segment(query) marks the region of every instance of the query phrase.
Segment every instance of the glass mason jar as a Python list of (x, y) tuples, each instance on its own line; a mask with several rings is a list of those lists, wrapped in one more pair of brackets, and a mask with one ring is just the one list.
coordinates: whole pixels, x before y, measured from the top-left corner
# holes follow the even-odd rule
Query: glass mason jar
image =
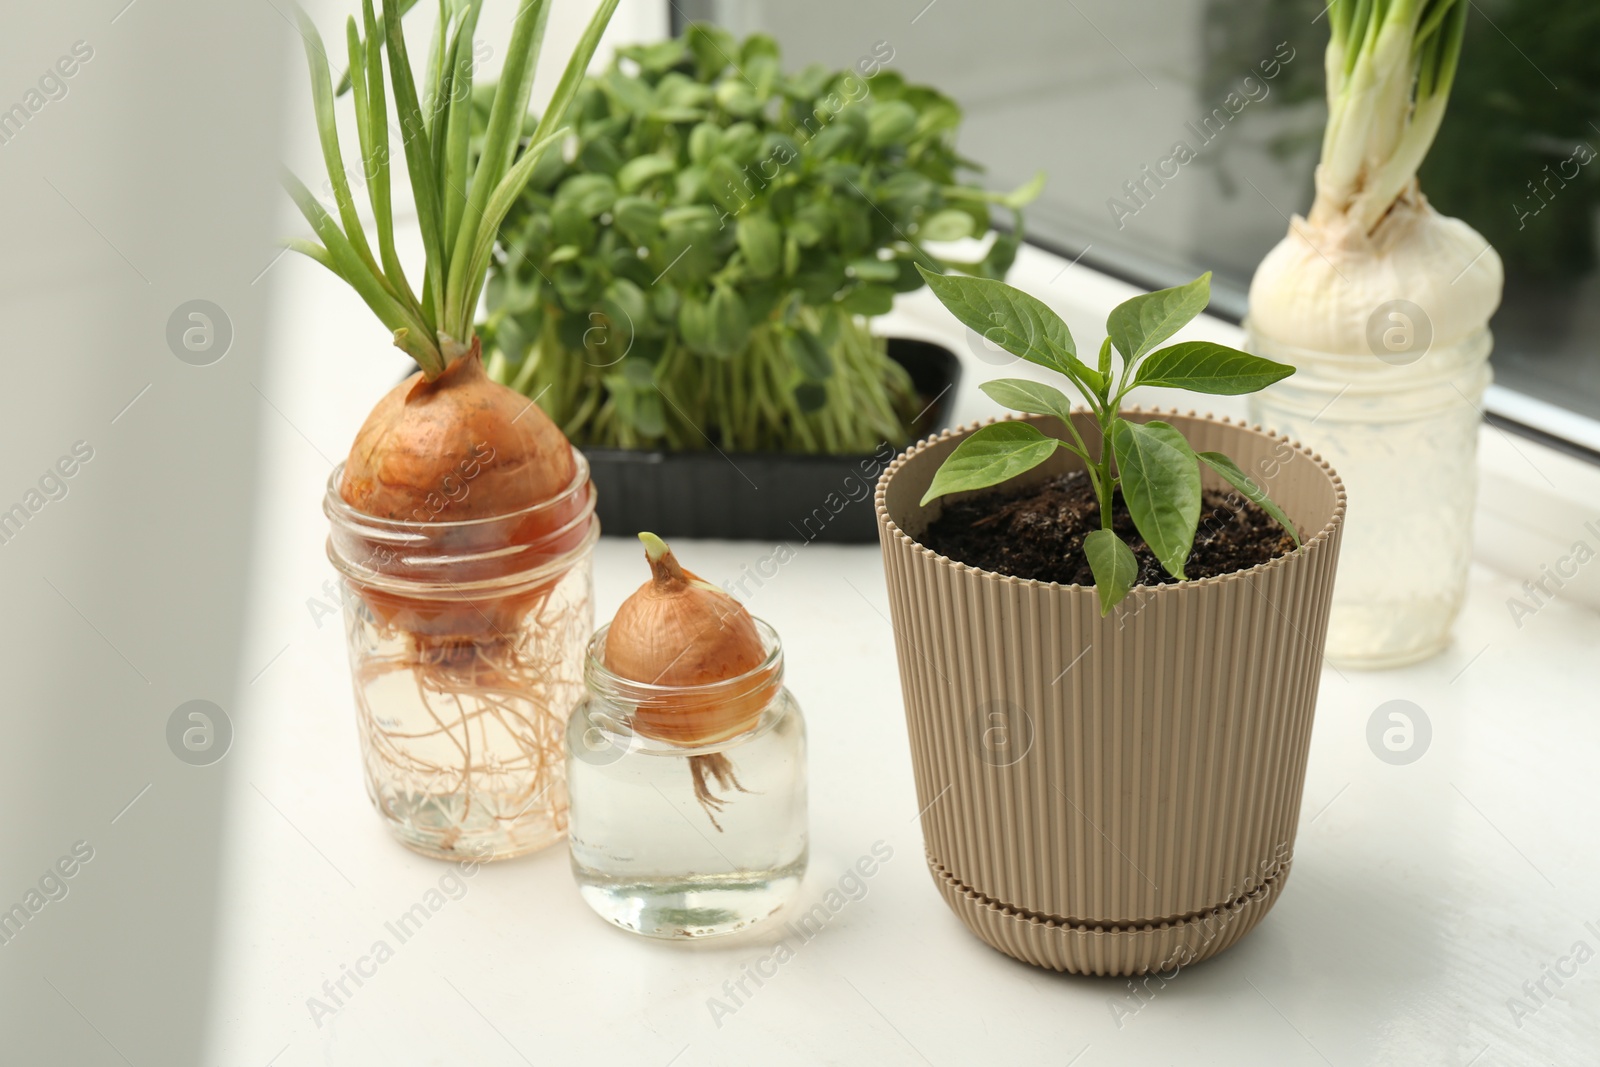
[[(768, 656), (760, 666), (735, 678), (700, 686), (667, 687), (631, 682), (605, 669), (603, 655), (609, 627), (601, 628), (590, 643), (585, 668), (586, 696), (572, 712), (566, 734), (571, 811), (570, 848), (573, 871), (582, 896), (601, 917), (631, 932), (664, 939), (693, 939), (732, 933), (770, 916), (798, 890), (808, 862), (806, 739), (802, 711), (783, 684), (783, 656), (777, 633), (766, 623), (755, 620)], [(668, 739), (674, 725), (701, 715), (720, 717), (737, 704), (753, 723), (738, 735), (709, 745)]]
[(327, 553), (342, 577), (345, 620), (367, 793), (395, 837), (419, 853), (441, 858), (502, 859), (531, 852), (557, 842), (566, 830), (567, 804), (561, 737), (567, 714), (582, 693), (583, 649), (592, 627), (592, 552), (599, 533), (593, 488), (583, 456), (576, 453), (576, 476), (563, 494), (533, 507), (494, 518), (451, 522), (414, 522), (377, 519), (351, 509), (338, 495), (342, 466), (329, 479), (324, 508), (332, 524)]
[(1476, 459), (1483, 395), (1492, 377), (1488, 361), (1493, 341), (1483, 328), (1449, 345), (1418, 344), (1409, 322), (1399, 318), (1391, 331), (1373, 342), (1373, 354), (1353, 355), (1318, 352), (1282, 345), (1245, 326), (1247, 351), (1297, 367), (1297, 373), (1249, 399), (1250, 420), (1281, 432), (1320, 453), (1345, 482), (1349, 503), (1327, 637), (1326, 658), (1339, 666), (1391, 668), (1422, 660), (1444, 649), (1462, 603), (1472, 551), (1472, 531), (1478, 475)]

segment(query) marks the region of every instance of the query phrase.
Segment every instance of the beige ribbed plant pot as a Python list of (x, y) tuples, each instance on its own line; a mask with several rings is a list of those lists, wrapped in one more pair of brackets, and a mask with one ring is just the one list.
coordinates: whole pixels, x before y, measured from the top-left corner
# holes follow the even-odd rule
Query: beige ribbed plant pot
[[(1305, 544), (1294, 553), (1245, 572), (1135, 591), (1109, 616), (1101, 618), (1093, 588), (1016, 579), (956, 563), (915, 542), (942, 504), (918, 505), (940, 463), (977, 424), (917, 444), (892, 463), (877, 485), (876, 503), (928, 863), (948, 905), (984, 942), (1019, 959), (1065, 972), (1119, 975), (1163, 971), (1209, 957), (1237, 941), (1269, 911), (1289, 875), (1345, 503), (1340, 479), (1320, 458), (1280, 437), (1221, 419), (1134, 411), (1134, 419), (1164, 418), (1182, 430), (1196, 450), (1222, 450), (1263, 485), (1299, 528)], [(1082, 465), (1060, 450), (1052, 460), (1016, 480), (1031, 483)], [(1046, 433), (1065, 433), (1055, 419), (1027, 417)], [(1079, 432), (1095, 441), (1088, 416), (1080, 416)], [(1207, 488), (1226, 488), (1206, 471)]]

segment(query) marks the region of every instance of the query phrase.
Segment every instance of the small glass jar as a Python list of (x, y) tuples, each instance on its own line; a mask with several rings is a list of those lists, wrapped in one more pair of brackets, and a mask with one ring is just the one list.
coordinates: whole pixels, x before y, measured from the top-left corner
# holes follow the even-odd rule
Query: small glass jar
[(528, 509), (487, 519), (451, 522), (415, 522), (378, 519), (351, 509), (338, 494), (343, 465), (331, 475), (323, 507), (332, 524), (327, 553), (342, 577), (345, 619), (367, 793), (395, 837), (417, 852), (440, 858), (502, 859), (529, 853), (558, 841), (566, 830), (567, 801), (561, 737), (567, 713), (582, 694), (583, 650), (592, 626), (592, 552), (599, 533), (593, 489), (583, 457), (575, 452), (576, 476), (562, 495)]
[[(571, 812), (570, 847), (573, 871), (582, 896), (601, 917), (626, 930), (663, 939), (696, 939), (735, 932), (772, 915), (798, 890), (808, 862), (806, 739), (802, 711), (783, 684), (783, 657), (778, 635), (767, 623), (755, 620), (768, 656), (760, 666), (738, 677), (702, 686), (666, 687), (632, 682), (609, 672), (602, 662), (609, 626), (598, 631), (589, 645), (585, 668), (586, 696), (572, 712), (566, 735)], [(704, 745), (660, 739), (667, 705), (677, 713), (714, 715), (728, 703), (748, 707), (754, 725), (729, 739)]]
[(1476, 458), (1484, 393), (1492, 377), (1488, 361), (1493, 340), (1483, 328), (1452, 344), (1415, 347), (1406, 343), (1381, 355), (1325, 353), (1283, 345), (1252, 330), (1246, 322), (1246, 348), (1254, 354), (1295, 366), (1297, 373), (1248, 398), (1250, 420), (1294, 438), (1324, 456), (1345, 483), (1349, 500), (1327, 637), (1326, 656), (1335, 665), (1374, 668), (1396, 667), (1424, 659), (1444, 649), (1463, 600), (1472, 552), (1473, 521), (1478, 477)]

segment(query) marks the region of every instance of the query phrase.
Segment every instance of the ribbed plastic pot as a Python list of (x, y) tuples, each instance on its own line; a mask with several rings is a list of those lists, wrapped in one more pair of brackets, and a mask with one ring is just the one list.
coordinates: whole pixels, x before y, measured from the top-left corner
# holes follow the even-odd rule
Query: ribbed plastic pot
[[(917, 543), (943, 503), (918, 504), (942, 461), (979, 423), (923, 441), (895, 459), (877, 484), (876, 505), (928, 863), (941, 895), (966, 925), (990, 945), (1023, 961), (1060, 971), (1113, 975), (1161, 972), (1203, 960), (1230, 946), (1257, 924), (1281, 894), (1291, 865), (1345, 506), (1340, 478), (1320, 457), (1278, 435), (1211, 417), (1133, 410), (1133, 420), (1164, 419), (1183, 431), (1196, 450), (1223, 451), (1263, 485), (1301, 531), (1303, 547), (1264, 565), (1218, 577), (1136, 590), (1104, 619), (1092, 588), (1024, 580), (955, 563)], [(1011, 484), (1039, 482), (1082, 464), (1064, 451)], [(1061, 437), (1064, 427), (1034, 415), (1038, 429)], [(1085, 414), (1079, 432), (1095, 441)], [(1206, 470), (1206, 487), (1226, 489)]]

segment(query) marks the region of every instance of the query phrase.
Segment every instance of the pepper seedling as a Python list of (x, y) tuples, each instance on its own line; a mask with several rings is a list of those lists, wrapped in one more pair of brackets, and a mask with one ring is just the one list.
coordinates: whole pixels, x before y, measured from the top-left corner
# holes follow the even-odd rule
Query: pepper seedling
[(1063, 448), (1082, 460), (1099, 504), (1100, 528), (1087, 534), (1083, 544), (1104, 616), (1128, 595), (1138, 574), (1134, 551), (1112, 529), (1112, 501), (1119, 492), (1139, 533), (1168, 574), (1182, 581), (1202, 510), (1201, 462), (1282, 525), (1299, 546), (1299, 534), (1291, 520), (1233, 460), (1219, 452), (1196, 452), (1178, 429), (1162, 420), (1135, 422), (1120, 415), (1121, 400), (1137, 386), (1180, 388), (1219, 396), (1252, 393), (1294, 373), (1294, 368), (1209, 341), (1187, 341), (1156, 349), (1206, 308), (1210, 298), (1210, 272), (1182, 286), (1136, 296), (1112, 310), (1094, 368), (1080, 359), (1066, 323), (1040, 300), (997, 280), (936, 274), (919, 268), (934, 294), (960, 321), (1003, 350), (1066, 377), (1083, 397), (1098, 427), (1099, 450), (1093, 454), (1075, 423), (1070, 399), (1056, 387), (1026, 379), (997, 379), (980, 386), (989, 397), (1018, 412), (1054, 416), (1066, 426), (1067, 439), (1049, 436), (1027, 421), (1002, 421), (969, 434), (943, 462), (922, 500), (923, 505), (948, 493), (988, 488), (1033, 469)]

